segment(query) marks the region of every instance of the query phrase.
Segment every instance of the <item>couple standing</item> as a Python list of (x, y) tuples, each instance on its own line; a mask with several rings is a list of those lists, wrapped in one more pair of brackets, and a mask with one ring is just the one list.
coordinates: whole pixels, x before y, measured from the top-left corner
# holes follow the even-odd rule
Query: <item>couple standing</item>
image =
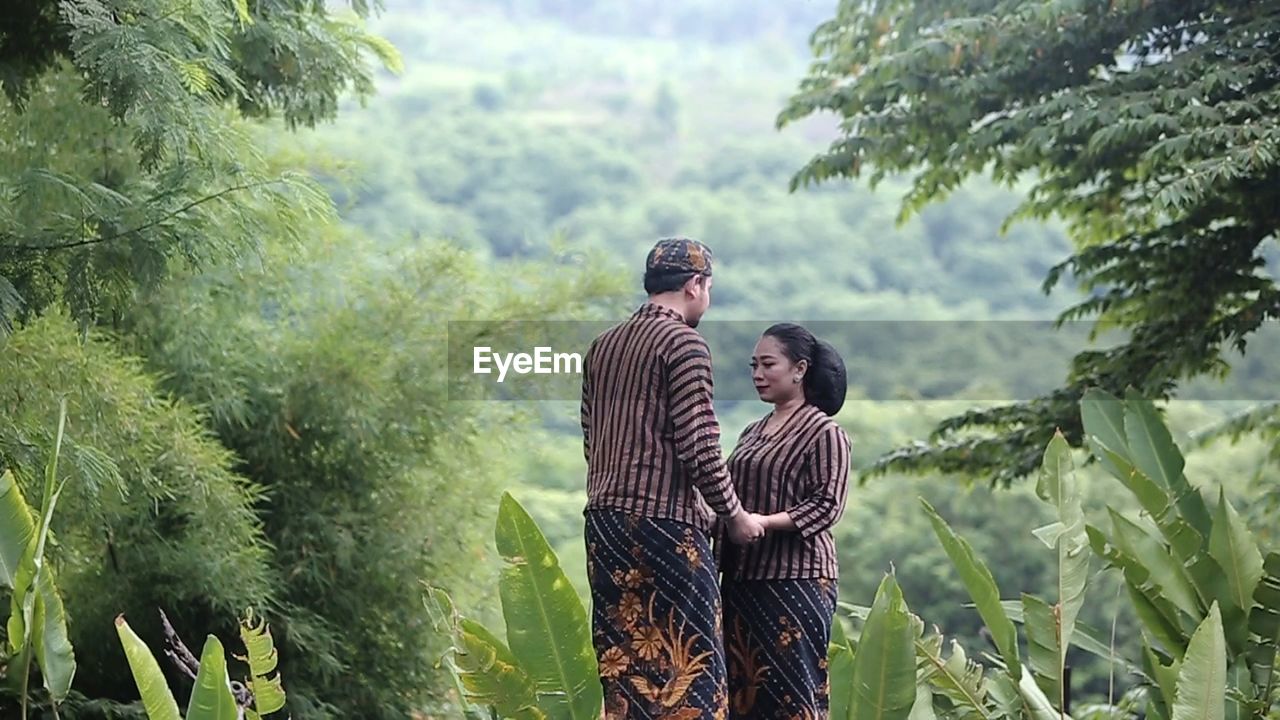
[(649, 298), (631, 317), (595, 338), (584, 361), (581, 418), (588, 470), (585, 542), (592, 599), (593, 638), (604, 692), (605, 718), (667, 718), (685, 720), (737, 718), (826, 718), (828, 705), (827, 650), (836, 599), (837, 561), (830, 529), (843, 513), (850, 463), (850, 440), (832, 418), (843, 403), (847, 386), (843, 362), (835, 350), (798, 325), (778, 324), (764, 331), (750, 360), (756, 391), (774, 409), (745, 428), (727, 462), (722, 458), (719, 424), (712, 405), (712, 362), (706, 341), (694, 330), (710, 302), (712, 254), (704, 244), (685, 238), (661, 239), (647, 256), (644, 283)]

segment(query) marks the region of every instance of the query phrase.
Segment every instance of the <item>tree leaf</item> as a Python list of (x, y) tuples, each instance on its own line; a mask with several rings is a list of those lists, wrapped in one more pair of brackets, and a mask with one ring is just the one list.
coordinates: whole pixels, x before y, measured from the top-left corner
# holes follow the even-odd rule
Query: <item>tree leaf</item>
[(1035, 679), (1046, 695), (1061, 702), (1063, 691), (1063, 680), (1064, 670), (1062, 661), (1063, 653), (1059, 634), (1060, 628), (1053, 607), (1040, 598), (1024, 593), (1022, 597), (1022, 606), (1028, 645), (1028, 663), (1035, 674)]
[(1262, 697), (1270, 697), (1275, 681), (1275, 662), (1280, 646), (1280, 552), (1271, 551), (1264, 560), (1264, 575), (1254, 592), (1254, 606), (1248, 620), (1248, 628), (1253, 637), (1248, 650), (1254, 683), (1264, 690)]
[(248, 0), (232, 0), (233, 5), (239, 21), (243, 27), (252, 24), (253, 21), (248, 4)]
[[(1077, 622), (1069, 646), (1073, 646), (1111, 663), (1120, 665), (1128, 672), (1137, 675), (1142, 675), (1142, 668), (1130, 660), (1114, 652), (1104, 638), (1103, 632), (1086, 624)], [(1025, 618), (1022, 605), (1020, 600), (1007, 600), (1001, 602), (1012, 622), (1025, 624)]]
[(540, 720), (549, 716), (539, 707), (535, 683), (521, 667), (506, 645), (480, 624), (468, 619), (462, 619), (458, 627), (456, 660), (461, 671), (462, 683), (470, 699), (493, 707), (501, 716), (523, 720)]
[(1023, 667), (1021, 678), (1016, 686), (1022, 698), (1031, 720), (1069, 720), (1070, 716), (1055, 709), (1051, 702), (1035, 681), (1031, 673)]
[(942, 654), (943, 637), (935, 632), (928, 637), (916, 640), (916, 651), (918, 659), (925, 667), (923, 673), (930, 684), (956, 708), (958, 717), (963, 718), (975, 717), (990, 720), (995, 714), (987, 705), (987, 687), (982, 666), (968, 659), (962, 647), (953, 640), (951, 644), (951, 656), (944, 658)]
[(1154, 688), (1162, 696), (1162, 701), (1166, 708), (1172, 707), (1177, 695), (1177, 680), (1181, 667), (1181, 662), (1175, 658), (1171, 660), (1169, 665), (1165, 665), (1149, 646), (1144, 646), (1144, 654), (1150, 675), (1155, 680)]
[(67, 618), (63, 603), (50, 568), (46, 568), (39, 578), (33, 636), (34, 651), (44, 687), (57, 702), (63, 702), (69, 694), (77, 668), (73, 647), (69, 638)]
[[(1090, 555), (1081, 497), (1074, 471), (1070, 448), (1061, 432), (1056, 432), (1046, 449), (1037, 488), (1037, 494), (1056, 509), (1061, 527), (1054, 535), (1054, 545), (1057, 551), (1058, 571), (1056, 575), (1057, 597), (1055, 618), (1059, 665), (1065, 665), (1066, 655), (1080, 610), (1083, 605), (1089, 570)], [(1059, 680), (1056, 686), (1061, 688), (1061, 668), (1056, 674)], [(1054, 696), (1061, 705), (1064, 698)]]

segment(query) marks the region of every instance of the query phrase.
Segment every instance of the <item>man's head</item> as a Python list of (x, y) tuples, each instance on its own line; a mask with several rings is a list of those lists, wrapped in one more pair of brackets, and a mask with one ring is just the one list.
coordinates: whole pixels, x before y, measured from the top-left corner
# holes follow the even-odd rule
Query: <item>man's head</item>
[(647, 255), (644, 279), (644, 287), (651, 300), (657, 300), (681, 312), (688, 324), (695, 328), (709, 306), (712, 283), (712, 252), (706, 245), (696, 240), (683, 237), (671, 237), (659, 240)]

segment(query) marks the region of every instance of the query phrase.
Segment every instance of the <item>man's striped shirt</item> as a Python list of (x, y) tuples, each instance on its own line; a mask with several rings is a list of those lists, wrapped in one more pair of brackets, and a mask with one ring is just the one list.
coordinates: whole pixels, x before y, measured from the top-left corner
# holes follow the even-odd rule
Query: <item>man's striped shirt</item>
[(678, 520), (710, 531), (715, 515), (730, 516), (741, 507), (727, 471), (720, 444), (720, 427), (712, 405), (713, 386), (711, 356), (706, 342), (676, 311), (646, 302), (631, 318), (607, 330), (593, 341), (584, 360), (581, 413), (584, 447), (587, 464), (587, 509), (614, 509), (648, 517)]

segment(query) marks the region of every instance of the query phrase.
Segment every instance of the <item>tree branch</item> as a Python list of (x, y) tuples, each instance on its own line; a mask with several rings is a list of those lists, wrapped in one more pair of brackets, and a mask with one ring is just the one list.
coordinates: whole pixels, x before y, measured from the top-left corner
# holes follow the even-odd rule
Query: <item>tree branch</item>
[[(200, 663), (177, 634), (163, 610), (159, 610), (165, 640), (164, 654), (184, 677), (194, 683), (199, 671)], [(229, 684), (234, 698), (242, 717), (244, 708), (248, 707), (253, 701), (252, 693), (244, 683), (232, 680)]]
[(284, 182), (284, 179), (276, 178), (231, 186), (215, 193), (192, 201), (172, 211), (157, 219), (129, 229), (105, 236), (49, 245), (16, 244), (13, 250), (36, 252), (61, 250), (108, 242), (150, 229), (202, 204), (216, 200), (236, 192)]

